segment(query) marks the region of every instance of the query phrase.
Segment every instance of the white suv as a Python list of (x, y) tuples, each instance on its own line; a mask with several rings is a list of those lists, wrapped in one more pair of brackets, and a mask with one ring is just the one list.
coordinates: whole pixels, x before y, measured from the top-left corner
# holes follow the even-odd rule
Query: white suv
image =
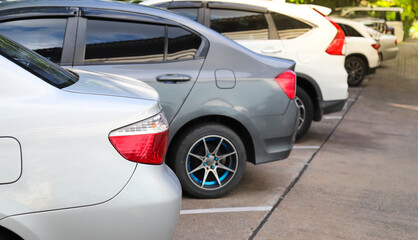
[(344, 34), (340, 27), (316, 11), (308, 7), (299, 5), (257, 0), (218, 0), (214, 1), (150, 0), (140, 3), (145, 5), (163, 8), (179, 13), (203, 24), (256, 52), (270, 56), (290, 59), (296, 61), (297, 85), (297, 101), (300, 106), (301, 118), (297, 138), (302, 137), (308, 130), (312, 121), (319, 121), (324, 113), (331, 113), (342, 109), (348, 96), (347, 87), (347, 73), (344, 67)]
[(337, 18), (330, 18), (335, 22), (340, 25), (344, 32), (346, 37), (346, 56), (345, 67), (348, 73), (348, 82), (349, 86), (358, 86), (363, 80), (366, 74), (373, 72), (374, 69), (380, 65), (379, 46), (377, 42), (372, 38), (367, 29), (367, 27), (360, 23), (349, 19)]

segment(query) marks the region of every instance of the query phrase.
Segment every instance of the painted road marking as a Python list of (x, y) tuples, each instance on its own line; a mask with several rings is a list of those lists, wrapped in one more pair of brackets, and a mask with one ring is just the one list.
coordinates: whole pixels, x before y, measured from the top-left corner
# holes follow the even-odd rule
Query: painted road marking
[(324, 119), (330, 120), (331, 119), (336, 119), (337, 120), (342, 119), (342, 116), (324, 116)]
[(215, 208), (203, 209), (199, 209), (181, 210), (180, 213), (181, 215), (194, 214), (216, 213), (222, 213), (241, 212), (257, 212), (261, 211), (264, 212), (268, 212), (273, 208), (270, 206), (257, 206), (255, 207), (241, 207), (221, 208)]
[(296, 146), (296, 145), (292, 148), (297, 149), (318, 149), (321, 147), (319, 146)]

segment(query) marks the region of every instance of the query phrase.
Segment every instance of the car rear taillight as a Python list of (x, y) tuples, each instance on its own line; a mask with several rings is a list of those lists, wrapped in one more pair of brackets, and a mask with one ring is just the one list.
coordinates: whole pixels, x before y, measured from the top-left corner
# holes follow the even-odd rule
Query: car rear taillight
[(296, 75), (293, 71), (289, 70), (286, 70), (281, 74), (276, 77), (275, 78), (276, 83), (279, 85), (289, 98), (289, 99), (293, 100), (295, 98), (296, 80)]
[(398, 40), (396, 38), (395, 40), (395, 46), (399, 45), (398, 44)]
[(381, 46), (377, 44), (373, 44), (371, 45), (374, 49), (378, 50), (380, 47)]
[(160, 113), (152, 117), (136, 123), (112, 131), (109, 135), (109, 140), (115, 148), (125, 159), (136, 162), (148, 164), (162, 164), (166, 153), (168, 142), (168, 123), (163, 113)]
[(324, 17), (336, 28), (337, 32), (334, 38), (328, 47), (326, 51), (328, 54), (333, 55), (344, 55), (345, 35), (343, 31), (339, 25), (332, 20), (327, 16), (322, 13), (316, 9), (314, 7), (314, 10)]

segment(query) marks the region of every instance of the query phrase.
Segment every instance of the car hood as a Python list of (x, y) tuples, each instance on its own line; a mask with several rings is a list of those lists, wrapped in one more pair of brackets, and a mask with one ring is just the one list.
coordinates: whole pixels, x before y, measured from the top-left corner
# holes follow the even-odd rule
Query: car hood
[(157, 91), (150, 86), (143, 82), (135, 79), (118, 75), (110, 74), (106, 73), (92, 72), (81, 70), (71, 69), (70, 71), (74, 72), (79, 75), (79, 80), (72, 85), (63, 89), (64, 90), (70, 92), (89, 94), (123, 97), (153, 100), (157, 101), (159, 98)]

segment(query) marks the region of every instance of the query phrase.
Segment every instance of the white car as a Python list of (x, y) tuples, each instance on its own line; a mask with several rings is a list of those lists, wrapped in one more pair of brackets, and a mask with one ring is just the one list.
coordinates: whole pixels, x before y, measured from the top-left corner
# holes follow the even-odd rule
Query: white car
[(378, 44), (370, 35), (368, 31), (366, 26), (358, 22), (347, 19), (339, 18), (332, 18), (332, 20), (339, 24), (343, 30), (346, 37), (346, 55), (345, 66), (348, 73), (348, 82), (349, 86), (356, 86), (360, 85), (366, 75), (371, 72), (380, 65), (379, 48)]
[[(349, 7), (337, 8), (334, 14), (338, 15), (342, 17), (349, 18), (355, 20), (364, 21), (364, 19), (368, 17), (381, 19), (384, 20), (389, 27), (393, 28), (395, 36), (400, 40), (398, 41), (403, 41), (404, 35), (403, 25), (401, 17), (403, 10), (401, 7), (382, 7), (370, 6), (368, 7)], [(387, 30), (385, 29), (376, 29), (379, 30)]]
[(397, 55), (399, 50), (398, 45), (398, 40), (396, 36), (388, 34), (383, 34), (371, 28), (367, 29), (370, 34), (376, 41), (380, 46), (379, 50), (380, 52), (380, 57), (381, 61), (389, 60), (392, 59), (396, 58)]
[(306, 6), (291, 4), (257, 0), (219, 0), (215, 1), (149, 0), (140, 4), (163, 8), (173, 11), (195, 20), (232, 39), (255, 52), (270, 56), (290, 59), (296, 61), (297, 85), (297, 101), (300, 112), (300, 118), (297, 139), (301, 138), (308, 130), (312, 120), (319, 121), (324, 113), (336, 112), (342, 109), (348, 96), (347, 75), (344, 66), (344, 35), (341, 29), (334, 23), (316, 11)]
[(181, 187), (175, 175), (164, 163), (168, 137), (168, 125), (159, 103), (157, 92), (146, 84), (133, 79), (82, 71), (72, 73), (54, 64), (37, 54), (0, 35), (0, 67), (1, 77), (0, 126), (0, 239), (50, 240), (99, 239), (171, 239), (178, 221), (181, 201)]

